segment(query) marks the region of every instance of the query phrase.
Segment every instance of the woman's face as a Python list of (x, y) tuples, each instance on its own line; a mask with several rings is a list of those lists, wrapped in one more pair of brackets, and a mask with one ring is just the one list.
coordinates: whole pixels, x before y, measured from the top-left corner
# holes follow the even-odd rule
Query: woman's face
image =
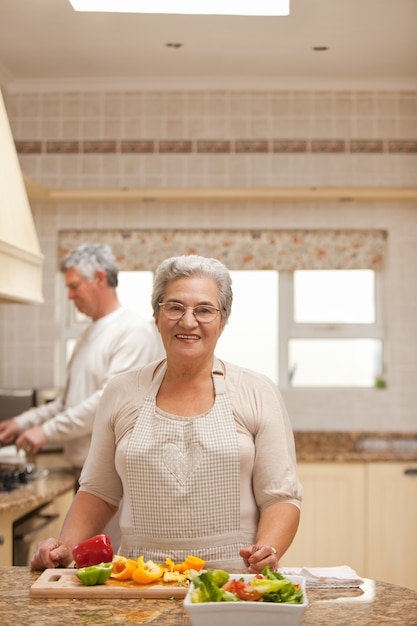
[[(214, 352), (216, 344), (224, 328), (220, 311), (211, 323), (201, 323), (197, 321), (191, 309), (187, 309), (184, 315), (177, 321), (168, 319), (164, 311), (164, 307), (160, 307), (159, 314), (155, 321), (160, 333), (168, 357), (199, 358), (211, 358)], [(202, 304), (209, 305), (219, 308), (218, 289), (215, 280), (207, 277), (191, 276), (174, 279), (169, 282), (164, 296), (163, 301), (177, 302), (186, 307), (194, 307)]]

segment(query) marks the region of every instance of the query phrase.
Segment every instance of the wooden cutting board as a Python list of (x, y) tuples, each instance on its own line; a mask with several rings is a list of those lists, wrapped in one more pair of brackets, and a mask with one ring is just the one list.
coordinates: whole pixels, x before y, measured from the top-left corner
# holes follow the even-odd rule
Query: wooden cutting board
[(172, 583), (155, 582), (149, 585), (143, 585), (136, 583), (132, 580), (126, 581), (120, 581), (109, 579), (104, 585), (85, 586), (77, 577), (73, 569), (45, 569), (31, 587), (30, 592), (30, 597), (59, 598), (133, 598), (152, 598), (156, 599), (169, 598), (184, 598), (187, 592), (188, 586), (176, 586)]

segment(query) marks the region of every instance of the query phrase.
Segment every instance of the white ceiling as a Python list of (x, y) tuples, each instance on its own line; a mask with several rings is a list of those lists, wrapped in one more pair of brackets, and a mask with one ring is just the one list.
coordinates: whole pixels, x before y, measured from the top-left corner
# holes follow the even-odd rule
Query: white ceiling
[[(417, 89), (417, 0), (291, 0), (291, 14), (287, 17), (268, 18), (197, 16), (76, 13), (67, 0), (0, 0), (0, 85), (8, 91), (53, 90), (86, 88), (210, 88), (357, 88), (361, 89), (382, 88)], [(328, 46), (327, 51), (314, 51), (313, 46)], [(166, 44), (182, 44), (171, 48)]]

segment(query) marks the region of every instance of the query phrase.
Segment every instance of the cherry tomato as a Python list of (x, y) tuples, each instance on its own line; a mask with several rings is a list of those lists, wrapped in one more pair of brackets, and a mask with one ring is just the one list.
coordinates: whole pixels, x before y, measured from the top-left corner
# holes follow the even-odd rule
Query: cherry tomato
[(232, 593), (238, 596), (241, 600), (250, 601), (257, 601), (262, 597), (262, 592), (261, 592), (252, 586), (241, 581), (234, 579), (229, 579), (229, 581), (222, 586), (222, 590), (223, 589)]

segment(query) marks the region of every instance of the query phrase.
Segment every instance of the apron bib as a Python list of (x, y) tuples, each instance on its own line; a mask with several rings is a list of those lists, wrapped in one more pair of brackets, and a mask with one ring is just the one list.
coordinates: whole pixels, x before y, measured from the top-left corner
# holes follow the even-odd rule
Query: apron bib
[(215, 391), (215, 402), (206, 414), (194, 417), (179, 417), (166, 414), (157, 409), (155, 399), (166, 370), (166, 364), (161, 367), (152, 383), (131, 435), (126, 454), (126, 462), (133, 531), (122, 543), (122, 553), (133, 559), (143, 554), (145, 561), (150, 559), (161, 563), (168, 557), (179, 563), (191, 554), (204, 559), (212, 567), (242, 568), (244, 562), (239, 555), (240, 548), (247, 544), (240, 531), (240, 458), (237, 434), (231, 404), (227, 395), (223, 372), (216, 358), (212, 374)]

